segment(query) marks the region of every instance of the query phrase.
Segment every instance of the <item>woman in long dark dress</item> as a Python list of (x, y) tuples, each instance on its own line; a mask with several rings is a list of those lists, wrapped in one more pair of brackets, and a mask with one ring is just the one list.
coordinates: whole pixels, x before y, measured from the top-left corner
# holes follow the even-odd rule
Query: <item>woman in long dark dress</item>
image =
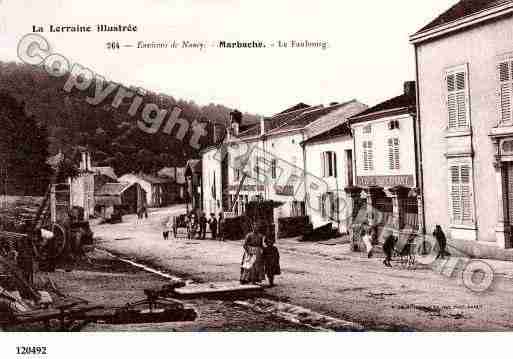
[(255, 228), (246, 236), (243, 247), (244, 251), (241, 264), (241, 275), (240, 280), (241, 284), (253, 283), (254, 284), (259, 283), (266, 278), (265, 277), (263, 258), (263, 237), (260, 233), (259, 228)]
[(278, 248), (274, 245), (275, 243), (274, 239), (268, 238), (264, 239), (266, 247), (263, 250), (263, 258), (265, 270), (265, 274), (266, 274), (269, 281), (269, 286), (272, 287), (274, 286), (274, 277), (281, 274), (280, 263), (280, 258)]

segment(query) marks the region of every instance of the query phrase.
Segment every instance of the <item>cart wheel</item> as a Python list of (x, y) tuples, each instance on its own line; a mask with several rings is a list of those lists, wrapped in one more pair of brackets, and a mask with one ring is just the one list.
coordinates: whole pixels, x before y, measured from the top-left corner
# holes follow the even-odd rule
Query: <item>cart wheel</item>
[(53, 248), (50, 248), (50, 241), (45, 242), (40, 237), (38, 241), (33, 241), (33, 246), (34, 252), (37, 258), (41, 260), (46, 260), (59, 258), (63, 253), (66, 246), (67, 238), (65, 229), (61, 225), (53, 223), (51, 227), (51, 231), (54, 235), (53, 242)]
[(55, 249), (55, 258), (59, 257), (63, 254), (66, 247), (67, 241), (68, 240), (66, 232), (63, 226), (60, 225), (56, 223), (52, 225), (52, 232), (54, 233)]

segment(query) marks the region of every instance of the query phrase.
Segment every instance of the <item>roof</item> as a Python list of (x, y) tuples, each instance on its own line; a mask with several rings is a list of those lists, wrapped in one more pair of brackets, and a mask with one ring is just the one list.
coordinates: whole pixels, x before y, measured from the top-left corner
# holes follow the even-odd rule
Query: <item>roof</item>
[(301, 102), (297, 104), (279, 113), (279, 114), (283, 114), (288, 112), (297, 111), (295, 110), (305, 109), (311, 107), (311, 106), (306, 104), (302, 102)]
[(418, 31), (417, 34), (458, 20), (498, 6), (504, 5), (509, 3), (513, 3), (513, 0), (461, 0), (428, 24)]
[(354, 101), (354, 100), (347, 102), (326, 107), (320, 106), (315, 107), (301, 113), (279, 127), (270, 132), (269, 134), (275, 134), (279, 133), (283, 131), (287, 131), (297, 129), (302, 129), (314, 122), (318, 120), (322, 117), (332, 112), (341, 108)]
[(139, 174), (138, 176), (144, 180), (152, 184), (163, 184), (171, 182), (170, 179), (156, 176), (147, 174)]
[(92, 171), (98, 174), (104, 175), (112, 179), (117, 180), (117, 177), (115, 173), (113, 168), (108, 166), (104, 166), (102, 167), (92, 167)]
[(321, 133), (306, 140), (302, 142), (302, 145), (318, 142), (324, 141), (333, 138), (341, 136), (349, 135), (350, 133), (350, 127), (347, 120), (341, 124), (325, 132)]
[(159, 173), (157, 173), (159, 177), (166, 177), (171, 179), (175, 179), (176, 171), (176, 167), (163, 167), (162, 169), (157, 172)]
[[(305, 112), (318, 107), (312, 107), (303, 103), (300, 103), (296, 105), (291, 107), (286, 110), (279, 113), (271, 117), (264, 119), (264, 124), (266, 133), (286, 123), (300, 115)], [(260, 135), (260, 123), (257, 123), (247, 130), (240, 133), (237, 137), (239, 139), (255, 137)]]
[(186, 167), (186, 171), (190, 168), (193, 173), (201, 173), (202, 171), (201, 164), (201, 160), (197, 159), (192, 159), (188, 161), (187, 162)]
[(411, 110), (415, 110), (416, 106), (416, 96), (402, 94), (402, 95), (394, 97), (367, 109), (349, 118), (351, 123), (362, 122), (371, 118), (377, 118), (391, 115), (409, 111)]
[(95, 192), (95, 196), (118, 196), (122, 194), (125, 190), (132, 186), (132, 184), (125, 182), (121, 182), (123, 183), (106, 183)]

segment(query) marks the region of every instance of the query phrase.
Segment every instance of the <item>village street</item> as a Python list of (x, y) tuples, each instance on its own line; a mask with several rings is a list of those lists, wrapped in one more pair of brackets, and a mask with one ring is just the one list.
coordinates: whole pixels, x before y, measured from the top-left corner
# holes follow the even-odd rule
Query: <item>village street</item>
[[(265, 293), (275, 301), (295, 304), (329, 316), (360, 324), (367, 330), (468, 330), (492, 331), (511, 330), (513, 326), (513, 285), (513, 262), (487, 261), (496, 271), (494, 285), (484, 293), (475, 293), (466, 288), (456, 276), (452, 278), (445, 277), (425, 266), (412, 270), (403, 268), (396, 264), (390, 269), (384, 267), (381, 258), (368, 259), (357, 253), (351, 253), (347, 244), (341, 239), (320, 243), (303, 243), (293, 239), (279, 239), (277, 245), (281, 254), (282, 275), (277, 279), (277, 287), (265, 289)], [(123, 223), (93, 226), (97, 247), (106, 251), (176, 276), (198, 282), (238, 280), (240, 259), (242, 251), (240, 241), (226, 242), (180, 238), (166, 241), (162, 239), (162, 223), (171, 215), (184, 212), (183, 205), (151, 211), (149, 219), (139, 220), (134, 216), (125, 216)]]

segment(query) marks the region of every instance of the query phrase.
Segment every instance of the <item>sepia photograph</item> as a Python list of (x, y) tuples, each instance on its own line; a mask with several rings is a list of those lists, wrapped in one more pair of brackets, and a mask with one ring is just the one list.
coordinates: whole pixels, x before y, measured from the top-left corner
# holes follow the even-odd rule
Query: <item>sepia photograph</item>
[[(0, 331), (10, 344), (5, 346), (12, 357), (53, 358), (50, 345), (38, 335), (22, 342), (12, 333), (91, 333), (150, 332), (173, 339), (184, 333), (242, 333), (249, 348), (257, 333), (279, 337), (296, 332), (295, 342), (307, 342), (313, 333), (338, 333), (334, 340), (371, 340), (373, 333), (396, 334), (470, 333), (510, 333), (513, 329), (513, 144), (513, 0), (358, 1), (266, 1), (232, 0), (70, 1), (0, 0)], [(386, 341), (376, 342), (387, 355)]]

